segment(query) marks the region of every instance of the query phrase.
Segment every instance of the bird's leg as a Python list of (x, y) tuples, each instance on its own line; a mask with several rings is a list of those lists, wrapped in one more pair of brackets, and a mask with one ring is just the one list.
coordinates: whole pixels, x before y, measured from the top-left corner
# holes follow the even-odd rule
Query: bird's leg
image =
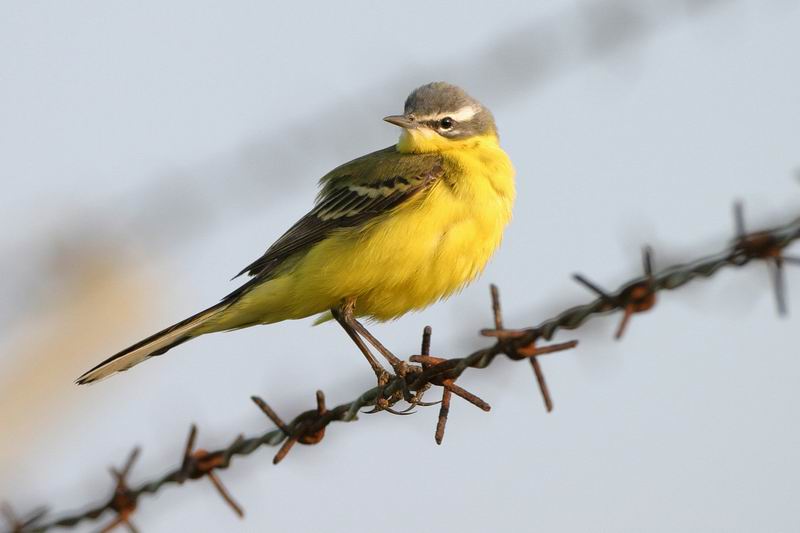
[(374, 348), (378, 350), (381, 354), (390, 364), (398, 376), (404, 377), (408, 370), (408, 365), (402, 360), (397, 357), (390, 351), (376, 338), (372, 335), (364, 325), (360, 323), (357, 319), (353, 318), (352, 323), (353, 328), (357, 331), (359, 335), (366, 339)]
[(363, 340), (359, 335), (355, 324), (361, 325), (354, 318), (355, 299), (349, 297), (338, 307), (331, 310), (333, 316), (340, 325), (350, 337), (365, 357), (377, 376), (379, 388), (385, 386), (389, 380), (389, 374), (376, 360)]

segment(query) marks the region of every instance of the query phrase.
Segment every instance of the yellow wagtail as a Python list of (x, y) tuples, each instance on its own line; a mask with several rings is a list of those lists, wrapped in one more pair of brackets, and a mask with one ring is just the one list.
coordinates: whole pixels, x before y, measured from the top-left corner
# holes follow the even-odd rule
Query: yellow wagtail
[(374, 338), (355, 317), (365, 317), (385, 321), (425, 307), (459, 290), (480, 273), (501, 241), (504, 228), (510, 219), (515, 194), (513, 165), (500, 146), (492, 112), (456, 86), (437, 81), (415, 89), (406, 100), (404, 114), (385, 117), (385, 121), (403, 128), (398, 143), (341, 165), (320, 179), (321, 189), (313, 209), (290, 228), (261, 257), (242, 270), (253, 278), (215, 305), (145, 339), (103, 361), (76, 380), (79, 384), (93, 382), (124, 370), (200, 335), (321, 314), (319, 322), (333, 316), (365, 355), (382, 383), (388, 376), (362, 339), (366, 339), (395, 366), (400, 362)]

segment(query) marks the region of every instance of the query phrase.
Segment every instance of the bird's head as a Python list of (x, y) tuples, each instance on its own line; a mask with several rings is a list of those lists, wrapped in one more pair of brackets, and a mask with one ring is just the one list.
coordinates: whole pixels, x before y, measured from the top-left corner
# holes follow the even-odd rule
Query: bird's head
[(488, 140), (496, 142), (497, 134), (494, 119), (489, 110), (459, 87), (443, 82), (433, 82), (415, 89), (406, 100), (404, 114), (384, 117), (385, 121), (403, 128), (398, 145), (398, 150), (406, 152), (432, 152), (458, 148), (475, 141)]

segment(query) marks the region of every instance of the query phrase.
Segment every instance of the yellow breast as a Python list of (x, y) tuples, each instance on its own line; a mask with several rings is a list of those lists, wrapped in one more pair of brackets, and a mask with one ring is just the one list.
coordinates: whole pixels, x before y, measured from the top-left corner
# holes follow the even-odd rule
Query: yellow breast
[(481, 272), (501, 241), (504, 228), (510, 219), (515, 194), (512, 163), (492, 136), (471, 139), (443, 152), (445, 170), (444, 177), (425, 193), (355, 236), (329, 241), (329, 250), (320, 250), (321, 255), (338, 258), (333, 263), (322, 268), (326, 280), (319, 280), (318, 289), (324, 290), (334, 298), (357, 296), (356, 314), (382, 320), (395, 318), (409, 311), (425, 307), (461, 289)]
[(515, 193), (512, 164), (493, 135), (470, 139), (442, 152), (445, 175), (425, 192), (418, 195), (392, 212), (363, 228), (339, 231), (317, 244), (284, 275), (263, 284), (243, 297), (230, 312), (230, 322), (267, 323), (324, 313), (349, 297), (356, 297), (356, 314), (380, 320), (388, 320), (427, 306), (461, 289), (481, 272), (501, 241), (504, 228), (510, 220)]

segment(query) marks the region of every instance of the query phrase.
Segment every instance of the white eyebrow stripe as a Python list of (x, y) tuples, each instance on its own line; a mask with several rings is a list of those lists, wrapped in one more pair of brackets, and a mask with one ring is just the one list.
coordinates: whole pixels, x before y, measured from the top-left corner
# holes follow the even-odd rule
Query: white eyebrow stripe
[(460, 122), (465, 122), (470, 120), (478, 113), (478, 109), (471, 105), (468, 105), (461, 108), (455, 112), (448, 115), (454, 120)]
[(438, 120), (442, 118), (449, 117), (458, 122), (466, 122), (472, 119), (479, 111), (474, 105), (467, 105), (454, 112), (448, 113), (442, 113), (417, 117), (417, 120), (421, 122), (432, 120)]

